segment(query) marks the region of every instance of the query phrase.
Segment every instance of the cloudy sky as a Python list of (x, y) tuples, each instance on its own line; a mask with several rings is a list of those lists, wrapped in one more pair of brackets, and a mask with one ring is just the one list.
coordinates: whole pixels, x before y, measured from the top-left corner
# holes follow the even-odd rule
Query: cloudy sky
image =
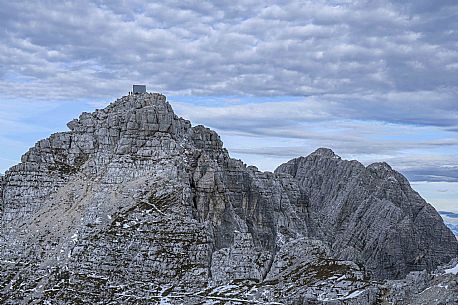
[(319, 147), (330, 147), (343, 158), (360, 160), (365, 164), (377, 161), (386, 161), (409, 178), (414, 188), (438, 208), (458, 212), (458, 2), (454, 0), (376, 1), (338, 0), (290, 1), (157, 1), (20, 1), (0, 0), (0, 173), (17, 163), (23, 153), (39, 139), (57, 131), (66, 130), (65, 123), (83, 112), (100, 108), (129, 91), (133, 83), (146, 83), (149, 90), (166, 94), (176, 112), (196, 124), (204, 124), (218, 131), (232, 155), (265, 170), (272, 170), (281, 163), (299, 155), (306, 155)]

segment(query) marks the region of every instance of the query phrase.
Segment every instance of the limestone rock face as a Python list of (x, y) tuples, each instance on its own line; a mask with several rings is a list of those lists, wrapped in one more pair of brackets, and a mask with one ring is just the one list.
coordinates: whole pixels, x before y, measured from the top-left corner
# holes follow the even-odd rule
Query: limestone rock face
[[(4, 180), (3, 176), (0, 176), (0, 218), (3, 213), (2, 214), (3, 208), (3, 186)], [(1, 221), (1, 218), (0, 219)]]
[(393, 304), (406, 305), (415, 304), (434, 305), (438, 304), (451, 305), (458, 304), (458, 259), (455, 259), (448, 264), (437, 268), (434, 272), (430, 273), (423, 271), (416, 271), (409, 273), (403, 280), (398, 280), (388, 281), (383, 288), (383, 292), (380, 299)]
[(375, 163), (366, 167), (356, 161), (343, 160), (328, 149), (319, 149), (307, 157), (301, 157), (290, 161), (278, 167), (275, 173), (287, 173), (293, 176), (309, 200), (308, 212), (309, 216), (308, 226), (312, 236), (328, 243), (331, 247), (334, 256), (341, 259), (352, 260), (363, 264), (379, 278), (398, 278), (413, 270), (432, 270), (439, 264), (457, 256), (457, 244), (454, 236), (445, 226), (437, 212), (411, 188), (407, 180), (385, 163)]
[(409, 271), (430, 268), (456, 255), (456, 245), (433, 209), (411, 190), (404, 178), (384, 164), (365, 167), (356, 162), (342, 161), (329, 150), (321, 149), (308, 157), (293, 160), (281, 166), (276, 173), (262, 172), (230, 157), (217, 133), (203, 126), (191, 126), (190, 122), (176, 116), (163, 95), (146, 93), (122, 97), (104, 109), (82, 115), (68, 124), (69, 131), (55, 134), (39, 142), (22, 157), (22, 161), (0, 177), (0, 303), (11, 304), (43, 303), (58, 304), (212, 304), (218, 302), (225, 304), (259, 303), (288, 304), (373, 304), (385, 289), (371, 280), (364, 267), (380, 277), (403, 276)]

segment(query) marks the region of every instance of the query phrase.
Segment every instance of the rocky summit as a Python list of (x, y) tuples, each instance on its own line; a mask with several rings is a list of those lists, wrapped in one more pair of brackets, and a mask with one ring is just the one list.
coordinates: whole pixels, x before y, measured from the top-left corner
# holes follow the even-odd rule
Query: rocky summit
[(192, 126), (190, 122), (175, 115), (164, 95), (144, 93), (122, 97), (104, 109), (84, 114), (67, 124), (70, 131), (54, 134), (40, 141), (23, 156), (20, 162), (0, 177), (0, 303), (7, 304), (357, 304), (458, 304), (457, 268), (458, 244), (451, 231), (446, 228), (437, 212), (411, 188), (408, 181), (384, 162), (365, 166), (356, 161), (343, 160), (328, 149), (319, 149), (307, 157), (299, 157), (279, 166), (274, 173), (264, 172), (230, 157), (217, 133), (203, 126)]

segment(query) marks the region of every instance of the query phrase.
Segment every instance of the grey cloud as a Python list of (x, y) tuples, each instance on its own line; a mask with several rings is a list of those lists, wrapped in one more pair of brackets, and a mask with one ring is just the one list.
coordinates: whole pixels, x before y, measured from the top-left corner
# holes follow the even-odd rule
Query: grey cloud
[[(39, 1), (35, 2), (2, 2), (3, 18), (0, 22), (6, 33), (1, 39), (2, 44), (11, 48), (16, 40), (30, 46), (17, 45), (10, 50), (0, 51), (0, 60), (15, 52), (23, 54), (1, 67), (34, 79), (28, 89), (37, 91), (37, 87), (49, 87), (55, 81), (74, 93), (74, 87), (83, 87), (75, 92), (80, 96), (89, 96), (98, 82), (109, 88), (117, 88), (138, 79), (150, 83), (159, 90), (174, 94), (298, 95), (324, 93), (356, 94), (364, 89), (371, 88), (379, 94), (386, 91), (412, 91), (425, 90), (436, 91), (438, 86), (456, 87), (456, 48), (445, 35), (442, 41), (433, 41), (430, 24), (437, 19), (444, 21), (447, 12), (457, 8), (450, 3), (441, 3), (427, 12), (414, 2), (389, 4), (385, 1), (316, 1), (269, 3), (262, 5), (256, 1), (179, 2), (171, 1), (152, 4), (143, 1), (123, 2), (90, 1), (70, 2)], [(441, 28), (445, 29), (456, 22), (447, 18)], [(69, 67), (76, 73), (65, 76)], [(423, 31), (417, 31), (420, 24)], [(17, 69), (19, 64), (24, 70)], [(2, 80), (8, 86), (8, 80)]]
[(413, 93), (407, 92), (388, 92), (384, 93), (364, 92), (357, 94), (326, 94), (306, 97), (302, 100), (281, 102), (273, 102), (239, 105), (231, 105), (220, 107), (198, 106), (171, 98), (178, 112), (184, 114), (193, 120), (205, 123), (220, 129), (232, 129), (249, 124), (255, 127), (261, 127), (267, 124), (289, 125), (293, 122), (324, 121), (349, 119), (354, 120), (371, 120), (402, 124), (439, 126), (454, 131), (458, 122), (458, 105), (456, 101), (455, 90), (441, 89), (437, 91), (421, 91)]
[(259, 148), (229, 148), (230, 152), (238, 154), (243, 154), (263, 156), (283, 158), (294, 158), (306, 155), (312, 151), (309, 147), (261, 147)]
[(456, 213), (445, 211), (438, 211), (441, 215), (452, 218), (458, 218), (458, 213)]
[(389, 160), (390, 164), (392, 164), (394, 168), (400, 171), (409, 178), (410, 181), (448, 182), (458, 182), (458, 156), (454, 155), (444, 155), (432, 157), (433, 156), (415, 155), (403, 157), (394, 157)]
[[(401, 162), (398, 156), (396, 159), (389, 156), (398, 155), (407, 151), (421, 150), (426, 151), (437, 147), (448, 146), (458, 147), (458, 141), (431, 141), (409, 142), (389, 140), (371, 140), (366, 138), (355, 129), (354, 135), (350, 136), (338, 133), (330, 135), (318, 133), (308, 132), (293, 134), (292, 138), (298, 138), (306, 141), (304, 146), (262, 147), (251, 148), (235, 147), (229, 147), (230, 151), (246, 154), (257, 155), (262, 155), (272, 157), (289, 157), (293, 158), (305, 154), (303, 152), (312, 151), (318, 147), (328, 147), (347, 157), (352, 156), (368, 156), (368, 160), (375, 162), (384, 160), (376, 160), (369, 155), (378, 156), (382, 155), (393, 164), (402, 168), (418, 167), (419, 156), (413, 155), (412, 160), (408, 159)], [(447, 160), (440, 159), (432, 165), (430, 161), (421, 160), (426, 168), (443, 167), (448, 171), (457, 171), (457, 166), (447, 165)], [(265, 136), (276, 136), (278, 133), (266, 133)]]
[(404, 170), (403, 173), (408, 177), (410, 181), (419, 181), (440, 182), (458, 182), (458, 174), (457, 169), (451, 170), (447, 169), (429, 168), (413, 168), (415, 169)]

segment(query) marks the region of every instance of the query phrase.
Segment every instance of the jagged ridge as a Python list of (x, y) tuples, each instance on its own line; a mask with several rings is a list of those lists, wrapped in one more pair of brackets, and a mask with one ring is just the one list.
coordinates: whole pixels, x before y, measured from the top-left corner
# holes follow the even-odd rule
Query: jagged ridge
[[(70, 131), (56, 134), (39, 142), (24, 155), (21, 163), (11, 168), (0, 183), (2, 205), (0, 258), (4, 261), (1, 267), (0, 301), (15, 304), (36, 300), (57, 303), (124, 303), (154, 302), (167, 298), (171, 302), (186, 300), (189, 304), (235, 296), (261, 301), (281, 301), (285, 303), (351, 299), (354, 304), (368, 304), (380, 296), (381, 288), (372, 283), (363, 270), (363, 265), (379, 277), (401, 277), (411, 270), (434, 267), (457, 254), (457, 246), (435, 211), (414, 192), (403, 177), (385, 165), (364, 166), (355, 161), (343, 161), (330, 150), (320, 149), (306, 158), (298, 158), (279, 167), (275, 173), (263, 172), (230, 158), (218, 135), (203, 126), (192, 127), (189, 121), (177, 117), (162, 94), (142, 94), (123, 97), (104, 109), (82, 115), (68, 124)], [(412, 262), (414, 250), (422, 250), (422, 255)], [(362, 266), (341, 259), (353, 260)]]
[(275, 173), (288, 173), (296, 179), (302, 190), (310, 201), (309, 212), (310, 218), (309, 225), (314, 237), (326, 241), (331, 245), (336, 257), (355, 261), (364, 265), (379, 278), (398, 278), (413, 270), (432, 270), (439, 264), (450, 260), (457, 252), (457, 246), (450, 233), (433, 207), (420, 197), (410, 186), (406, 178), (394, 170), (386, 163), (375, 163), (366, 167), (359, 162), (343, 160), (328, 149), (319, 149), (307, 157), (294, 159), (278, 167)]

